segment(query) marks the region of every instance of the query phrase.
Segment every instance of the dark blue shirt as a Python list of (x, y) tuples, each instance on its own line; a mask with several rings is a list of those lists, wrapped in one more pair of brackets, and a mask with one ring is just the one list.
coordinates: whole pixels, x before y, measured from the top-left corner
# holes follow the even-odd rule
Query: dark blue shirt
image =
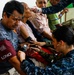
[(59, 60), (54, 64), (50, 67), (48, 65), (45, 69), (37, 67), (32, 63), (26, 60), (22, 61), (21, 66), (22, 70), (28, 74), (26, 75), (74, 75), (74, 50), (70, 51), (69, 53), (67, 53), (65, 57)]
[(42, 13), (47, 14), (51, 14), (56, 13), (60, 11), (69, 5), (69, 4), (74, 3), (74, 0), (60, 0), (60, 2), (56, 5), (50, 7), (44, 8), (42, 8)]

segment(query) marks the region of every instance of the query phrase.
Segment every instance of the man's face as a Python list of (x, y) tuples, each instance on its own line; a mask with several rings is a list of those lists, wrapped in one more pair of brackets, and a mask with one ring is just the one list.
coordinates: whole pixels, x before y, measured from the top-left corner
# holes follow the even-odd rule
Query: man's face
[(47, 1), (48, 0), (37, 0), (36, 4), (37, 6), (37, 7), (41, 8), (46, 7)]
[(4, 12), (3, 18), (3, 22), (5, 23), (3, 23), (5, 26), (6, 27), (9, 29), (13, 30), (14, 29), (18, 26), (18, 22), (22, 19), (22, 14), (18, 13), (15, 9), (15, 11), (13, 11), (12, 15), (11, 13), (7, 13), (11, 15), (8, 17), (7, 18), (7, 14), (5, 13)]

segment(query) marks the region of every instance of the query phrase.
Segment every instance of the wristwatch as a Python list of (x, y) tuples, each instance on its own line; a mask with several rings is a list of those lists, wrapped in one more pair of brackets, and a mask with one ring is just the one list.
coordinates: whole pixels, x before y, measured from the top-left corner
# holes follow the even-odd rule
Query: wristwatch
[(23, 47), (22, 46), (22, 51), (26, 52), (28, 47), (25, 43)]
[(42, 9), (41, 8), (37, 8), (37, 13), (42, 13)]

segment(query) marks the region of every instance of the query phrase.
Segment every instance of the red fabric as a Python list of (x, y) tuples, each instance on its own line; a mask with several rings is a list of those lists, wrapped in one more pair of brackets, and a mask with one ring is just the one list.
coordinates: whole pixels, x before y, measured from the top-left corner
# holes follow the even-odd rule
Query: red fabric
[(9, 43), (11, 42), (7, 40), (4, 40), (0, 41), (0, 61), (2, 61), (7, 60), (16, 55), (16, 52), (13, 47), (11, 43)]
[[(46, 62), (44, 58), (37, 52), (32, 52), (28, 55), (31, 57), (35, 58), (36, 60), (41, 62), (45, 64), (48, 64), (48, 62)], [(42, 47), (42, 50), (47, 53), (50, 54), (52, 54), (50, 50), (47, 49)]]
[(51, 50), (43, 47), (42, 46), (42, 50), (47, 53), (50, 54), (52, 54)]

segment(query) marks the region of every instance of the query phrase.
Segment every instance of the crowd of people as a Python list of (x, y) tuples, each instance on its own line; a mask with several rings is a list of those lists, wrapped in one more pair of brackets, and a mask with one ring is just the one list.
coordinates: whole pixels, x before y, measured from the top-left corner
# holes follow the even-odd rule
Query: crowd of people
[[(69, 10), (65, 8), (65, 7), (69, 5), (69, 4), (74, 2), (74, 0), (36, 0), (36, 6), (33, 8), (29, 8), (29, 6), (24, 2), (20, 2), (15, 0), (11, 0), (6, 3), (3, 9), (1, 21), (0, 19), (0, 75), (73, 75), (74, 73), (74, 32), (72, 28), (67, 25), (63, 26), (58, 22), (58, 20), (60, 17), (55, 15), (55, 13), (61, 11), (59, 10), (63, 10), (61, 13), (62, 15)], [(52, 4), (51, 5), (50, 7), (48, 3)], [(12, 72), (13, 68), (14, 70), (12, 74)], [(55, 28), (52, 27), (56, 26), (55, 27)], [(55, 18), (59, 18), (57, 19)]]

